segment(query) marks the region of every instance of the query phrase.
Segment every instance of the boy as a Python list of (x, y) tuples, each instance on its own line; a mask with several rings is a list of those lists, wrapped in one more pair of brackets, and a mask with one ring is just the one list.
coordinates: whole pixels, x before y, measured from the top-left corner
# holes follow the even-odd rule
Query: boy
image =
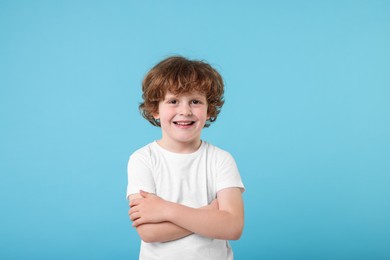
[(227, 240), (236, 240), (240, 238), (244, 224), (244, 211), (242, 197), (244, 189), (235, 161), (229, 153), (201, 140), (201, 130), (215, 121), (224, 102), (223, 98), (224, 88), (223, 81), (219, 73), (205, 62), (189, 60), (182, 57), (171, 57), (162, 61), (149, 71), (142, 83), (143, 101), (140, 106), (141, 113), (150, 123), (161, 128), (162, 136), (160, 140), (151, 143), (133, 153), (130, 157), (128, 165), (128, 178), (127, 197), (130, 201), (129, 216), (141, 239), (140, 259), (145, 260), (161, 259), (178, 260), (196, 259), (207, 260), (222, 260), (233, 259), (233, 253)]

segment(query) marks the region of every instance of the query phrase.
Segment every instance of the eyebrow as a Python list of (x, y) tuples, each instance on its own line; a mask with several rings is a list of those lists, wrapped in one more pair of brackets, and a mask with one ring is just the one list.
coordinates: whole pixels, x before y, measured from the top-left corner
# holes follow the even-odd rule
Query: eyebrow
[[(191, 95), (186, 95), (189, 96), (191, 98), (199, 98), (197, 99), (203, 98), (207, 99), (207, 97), (205, 95), (201, 94), (189, 94)], [(167, 94), (166, 95), (164, 98), (164, 99), (177, 98), (181, 98), (179, 97), (183, 95)]]

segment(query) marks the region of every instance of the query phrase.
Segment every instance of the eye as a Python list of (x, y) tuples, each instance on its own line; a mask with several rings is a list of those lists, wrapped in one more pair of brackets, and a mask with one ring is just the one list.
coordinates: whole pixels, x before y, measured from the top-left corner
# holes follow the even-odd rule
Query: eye
[(179, 102), (175, 99), (172, 99), (168, 101), (168, 104), (176, 104)]
[(195, 105), (202, 104), (202, 102), (198, 100), (192, 100), (191, 103)]

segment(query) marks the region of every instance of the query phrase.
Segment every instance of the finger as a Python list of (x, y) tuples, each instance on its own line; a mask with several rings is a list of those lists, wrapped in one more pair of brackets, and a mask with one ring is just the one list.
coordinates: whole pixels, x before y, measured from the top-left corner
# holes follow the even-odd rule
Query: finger
[(131, 221), (134, 221), (140, 218), (141, 217), (139, 213), (138, 212), (130, 214), (130, 217)]
[(132, 201), (131, 199), (130, 206), (131, 207), (133, 207), (139, 204), (141, 200), (142, 199), (133, 199)]
[(129, 211), (129, 215), (139, 211), (138, 207), (136, 206), (134, 207), (132, 207)]
[(144, 198), (148, 197), (149, 193), (145, 191), (141, 190), (140, 191), (140, 195)]
[(133, 227), (137, 227), (142, 224), (143, 224), (142, 218), (138, 218), (137, 220), (133, 221), (132, 227), (133, 225)]

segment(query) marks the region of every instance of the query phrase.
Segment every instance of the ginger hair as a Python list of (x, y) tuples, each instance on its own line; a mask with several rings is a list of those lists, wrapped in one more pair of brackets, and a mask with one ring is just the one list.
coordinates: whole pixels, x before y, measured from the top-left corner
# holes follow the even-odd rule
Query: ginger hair
[(149, 121), (152, 125), (160, 127), (160, 122), (153, 117), (158, 111), (159, 102), (164, 100), (166, 93), (169, 92), (178, 96), (192, 92), (197, 92), (205, 95), (207, 101), (209, 118), (204, 127), (208, 127), (210, 123), (216, 120), (224, 103), (224, 83), (220, 74), (206, 62), (197, 60), (190, 60), (180, 56), (173, 56), (163, 60), (153, 67), (146, 75), (142, 83), (142, 93), (143, 102), (139, 105), (139, 109), (143, 117)]

